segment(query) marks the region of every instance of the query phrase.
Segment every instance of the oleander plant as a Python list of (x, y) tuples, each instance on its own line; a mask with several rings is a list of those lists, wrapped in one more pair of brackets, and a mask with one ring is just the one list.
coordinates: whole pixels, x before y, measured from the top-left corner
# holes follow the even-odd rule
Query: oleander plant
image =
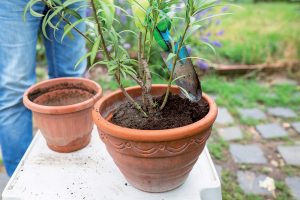
[[(215, 14), (213, 13), (204, 16), (203, 13), (215, 7), (225, 5), (216, 0), (187, 0), (183, 1), (173, 0), (129, 0), (127, 3), (129, 10), (119, 6), (112, 0), (68, 0), (64, 1), (58, 0), (30, 0), (25, 9), (24, 18), (28, 11), (34, 16), (39, 17), (43, 17), (42, 26), (42, 32), (47, 39), (46, 26), (52, 27), (54, 32), (63, 27), (64, 33), (61, 38), (55, 38), (63, 42), (65, 37), (71, 37), (76, 32), (86, 39), (89, 51), (76, 63), (75, 67), (86, 58), (90, 61), (91, 68), (100, 64), (106, 66), (110, 75), (113, 76), (124, 95), (131, 104), (146, 117), (151, 117), (156, 113), (164, 109), (170, 95), (170, 87), (175, 81), (185, 96), (192, 101), (200, 100), (202, 91), (200, 81), (192, 66), (192, 60), (206, 63), (205, 59), (195, 56), (190, 56), (187, 50), (187, 45), (192, 49), (198, 47), (193, 47), (188, 44), (189, 39), (198, 31), (205, 27), (210, 20), (216, 17), (226, 15), (231, 13), (224, 12)], [(154, 51), (160, 52), (165, 62), (160, 64), (162, 69), (167, 65), (168, 75), (167, 88), (163, 97), (163, 101), (159, 104), (151, 94), (152, 80), (151, 60)], [(130, 96), (124, 87), (123, 82), (124, 79), (132, 79), (136, 84), (140, 86), (142, 93), (141, 101), (136, 100)], [(136, 52), (137, 58), (132, 58), (128, 52), (128, 48), (122, 44), (122, 39), (126, 34), (130, 34), (135, 40), (137, 48)], [(42, 2), (50, 9), (45, 13), (38, 13), (33, 9), (33, 5)], [(125, 18), (130, 24), (135, 24), (135, 28), (129, 29), (119, 30), (120, 25)], [(92, 11), (89, 15), (83, 17), (78, 12), (79, 9), (84, 9), (86, 8)], [(87, 32), (82, 32), (75, 27), (84, 22), (87, 26)], [(213, 45), (203, 39), (199, 42), (214, 51)], [(55, 24), (51, 23), (54, 17), (59, 17), (59, 21)], [(95, 59), (100, 52), (103, 56), (101, 60)], [(77, 9), (69, 6), (80, 3)], [(178, 14), (178, 10), (184, 10), (184, 15)], [(76, 20), (69, 20), (72, 18)]]

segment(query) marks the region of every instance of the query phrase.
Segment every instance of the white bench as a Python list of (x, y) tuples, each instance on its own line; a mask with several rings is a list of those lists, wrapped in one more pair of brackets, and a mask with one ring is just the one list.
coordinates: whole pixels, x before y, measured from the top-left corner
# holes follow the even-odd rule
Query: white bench
[(180, 187), (174, 190), (163, 193), (148, 193), (140, 191), (131, 186), (122, 175), (107, 152), (104, 145), (100, 139), (95, 127), (90, 144), (82, 150), (71, 153), (58, 153), (51, 150), (47, 147), (45, 140), (39, 130), (19, 165), (2, 194), (3, 200), (106, 200), (188, 200), (221, 200), (221, 187), (219, 179), (207, 148), (205, 148), (190, 174), (186, 182)]

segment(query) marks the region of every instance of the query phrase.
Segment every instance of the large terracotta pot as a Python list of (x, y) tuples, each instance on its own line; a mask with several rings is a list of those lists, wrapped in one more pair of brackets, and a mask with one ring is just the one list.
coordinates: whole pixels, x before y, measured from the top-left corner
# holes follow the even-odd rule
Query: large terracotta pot
[(93, 122), (91, 113), (93, 106), (97, 100), (99, 100), (102, 94), (102, 89), (98, 84), (90, 80), (82, 78), (57, 78), (38, 83), (32, 86), (24, 93), (23, 100), (26, 107), (32, 110), (35, 124), (41, 131), (46, 140), (48, 146), (51, 149), (58, 152), (70, 152), (81, 149), (89, 143), (93, 126)]
[[(97, 126), (101, 138), (114, 161), (129, 183), (138, 189), (149, 192), (162, 192), (171, 190), (183, 184), (202, 151), (208, 138), (211, 133), (211, 128), (217, 115), (217, 107), (213, 100), (205, 94), (202, 95), (209, 104), (209, 113), (202, 119), (192, 124), (182, 127), (163, 130), (140, 130), (121, 127), (113, 124), (108, 120), (112, 117), (112, 112), (122, 103), (126, 100), (121, 91), (117, 91), (102, 98), (95, 104), (93, 112), (93, 118)], [(153, 85), (151, 93), (155, 96), (162, 96), (166, 90), (166, 85)], [(136, 98), (141, 95), (141, 91), (139, 87), (132, 87), (125, 89), (132, 97)], [(179, 94), (179, 88), (172, 87), (172, 93)]]

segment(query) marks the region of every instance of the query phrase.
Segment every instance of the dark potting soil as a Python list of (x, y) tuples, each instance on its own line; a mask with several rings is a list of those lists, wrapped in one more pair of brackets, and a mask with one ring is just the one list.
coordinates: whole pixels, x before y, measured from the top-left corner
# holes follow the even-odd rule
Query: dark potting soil
[(29, 94), (29, 98), (31, 101), (40, 105), (51, 106), (63, 106), (70, 105), (82, 102), (87, 100), (94, 96), (96, 93), (95, 91), (85, 86), (84, 84), (80, 83), (62, 83), (51, 87), (40, 89), (38, 89), (34, 91)]
[[(146, 117), (140, 112), (130, 103), (128, 102), (120, 105), (120, 107), (116, 109), (111, 120), (115, 124), (124, 127), (145, 130), (159, 130), (180, 127), (193, 123), (201, 119), (206, 116), (209, 110), (208, 104), (203, 98), (198, 102), (192, 102), (177, 95), (171, 95), (168, 100), (167, 104), (163, 110), (156, 113), (152, 116)], [(155, 100), (160, 106), (164, 98), (160, 97), (155, 99)]]

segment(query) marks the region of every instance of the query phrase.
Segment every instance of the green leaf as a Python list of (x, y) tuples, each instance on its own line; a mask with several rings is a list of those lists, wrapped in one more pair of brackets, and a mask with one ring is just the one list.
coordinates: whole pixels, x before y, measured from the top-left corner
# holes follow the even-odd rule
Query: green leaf
[(101, 7), (100, 12), (98, 11), (96, 12), (99, 12), (98, 18), (99, 16), (103, 22), (104, 20), (104, 23), (103, 23), (105, 27), (109, 29), (112, 25), (114, 20), (114, 16), (115, 10), (114, 4), (107, 4), (109, 3), (102, 1), (104, 0), (99, 0), (99, 3)]
[(29, 9), (30, 11), (30, 12), (33, 16), (40, 17), (41, 14), (36, 12), (32, 9), (32, 6), (41, 1), (42, 0), (31, 0), (26, 4), (23, 14), (23, 18), (24, 22), (26, 19), (26, 15), (28, 11)]
[(174, 58), (176, 55), (175, 53), (169, 53), (168, 58), (167, 56), (166, 62), (167, 62)]
[(121, 31), (117, 34), (127, 33), (125, 32), (131, 33), (137, 37), (138, 37), (138, 34), (133, 31), (129, 30), (124, 30), (122, 31)]
[(180, 89), (182, 91), (182, 95), (183, 93), (188, 99), (192, 100), (193, 99), (190, 95), (187, 90), (182, 87), (181, 87), (177, 85)]
[(107, 66), (109, 62), (110, 61), (100, 61), (96, 62), (90, 66), (88, 70), (90, 70), (95, 66), (99, 64), (104, 65), (106, 65)]
[(38, 1), (34, 1), (36, 2), (30, 6), (30, 14), (36, 17), (42, 17), (45, 15), (40, 13), (39, 13), (33, 10), (32, 6), (36, 3), (40, 1), (41, 0), (36, 0)]
[(79, 20), (83, 18), (81, 16), (77, 11), (67, 8), (65, 8), (64, 11), (68, 14), (75, 17), (75, 18)]
[(234, 14), (232, 13), (220, 13), (218, 14), (217, 14), (209, 16), (202, 18), (199, 20), (194, 21), (193, 24), (196, 24), (204, 21), (208, 19), (220, 16)]
[(78, 2), (84, 2), (87, 0), (68, 0), (64, 2), (63, 5), (64, 8), (68, 7), (68, 6)]
[(184, 39), (185, 42), (190, 36), (192, 36), (199, 28), (203, 27), (200, 25), (193, 25), (189, 30)]
[(79, 64), (91, 55), (91, 52), (89, 52), (87, 53), (80, 58), (76, 64), (75, 63), (74, 69), (76, 69)]
[(45, 38), (49, 40), (50, 40), (47, 34), (46, 29), (46, 24), (47, 26), (46, 21), (47, 20), (49, 13), (50, 15), (51, 10), (49, 10), (46, 14), (44, 18), (43, 17), (42, 26), (42, 32)]
[(64, 33), (61, 39), (61, 43), (67, 34), (68, 35), (69, 35), (71, 30), (76, 26), (81, 23), (87, 20), (89, 18), (83, 18), (81, 19), (76, 21), (70, 25), (68, 23), (64, 28)]
[(92, 64), (93, 64), (97, 53), (99, 48), (100, 42), (100, 37), (97, 37), (91, 51), (90, 62)]
[(61, 0), (52, 0), (55, 4), (59, 5), (63, 5), (62, 4)]
[(63, 20), (61, 16), (59, 19), (59, 20), (55, 26), (55, 28), (53, 32), (54, 36), (54, 38), (58, 41), (56, 37), (56, 30), (60, 29), (58, 28)]
[(172, 83), (178, 80), (187, 76), (188, 75), (182, 75), (180, 76), (179, 76), (174, 79), (173, 79), (171, 83)]
[(127, 77), (125, 72), (121, 67), (120, 71), (121, 73), (125, 80), (126, 78), (127, 80)]
[[(64, 26), (64, 33), (66, 33), (67, 32), (66, 36), (67, 35), (72, 41), (74, 38), (74, 34), (73, 36), (72, 32), (69, 31), (69, 32), (66, 31), (69, 30), (71, 25), (67, 24)], [(61, 42), (63, 41), (62, 39)]]
[[(63, 8), (62, 6), (58, 6), (60, 7), (55, 7), (55, 12), (54, 10), (48, 18), (48, 14), (47, 17), (45, 17), (42, 23), (42, 31), (44, 35), (47, 39), (49, 39), (46, 33), (46, 27), (49, 23), (52, 24), (51, 22), (52, 18), (56, 16)], [(55, 26), (54, 26), (55, 28), (57, 27)], [(51, 26), (50, 24), (49, 26)]]
[(198, 57), (189, 56), (189, 57), (182, 58), (182, 59), (176, 61), (178, 62), (182, 60), (191, 59), (203, 60), (207, 62), (211, 62), (209, 60), (204, 58)]
[(207, 46), (213, 51), (215, 55), (217, 54), (215, 48), (210, 44), (206, 42), (202, 41), (200, 42), (204, 44)]

